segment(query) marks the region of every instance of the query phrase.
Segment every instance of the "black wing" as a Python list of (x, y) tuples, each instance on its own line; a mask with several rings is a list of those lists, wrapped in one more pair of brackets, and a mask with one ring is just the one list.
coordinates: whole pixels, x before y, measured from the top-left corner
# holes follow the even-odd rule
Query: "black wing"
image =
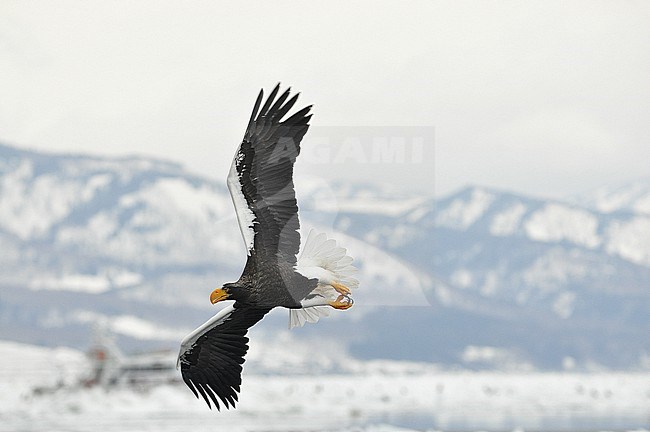
[(282, 119), (296, 102), (298, 94), (288, 100), (290, 93), (289, 88), (275, 100), (279, 90), (278, 84), (261, 107), (264, 91), (260, 91), (243, 140), (234, 158), (228, 178), (228, 184), (237, 214), (241, 230), (250, 255), (252, 248), (268, 257), (273, 254), (294, 265), (300, 244), (298, 210), (292, 176), (294, 163), (300, 151), (300, 143), (309, 127), (311, 105), (302, 109), (283, 121)]
[(178, 361), (180, 365), (183, 380), (197, 397), (202, 396), (211, 409), (210, 399), (219, 410), (218, 397), (227, 408), (234, 407), (238, 398), (237, 394), (240, 390), (242, 367), (245, 355), (248, 349), (248, 338), (245, 336), (249, 328), (261, 320), (270, 309), (244, 308), (236, 308), (232, 305), (223, 310), (209, 321), (190, 335), (183, 341)]

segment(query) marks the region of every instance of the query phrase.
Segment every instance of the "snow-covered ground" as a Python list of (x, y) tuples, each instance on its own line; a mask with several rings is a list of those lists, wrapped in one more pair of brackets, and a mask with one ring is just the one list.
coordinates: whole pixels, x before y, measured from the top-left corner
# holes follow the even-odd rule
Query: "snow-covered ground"
[(403, 430), (633, 430), (650, 429), (650, 373), (528, 373), (437, 371), (433, 368), (395, 363), (375, 364), (367, 370), (351, 374), (306, 375), (245, 373), (239, 405), (235, 411), (210, 411), (204, 403), (196, 399), (184, 385), (166, 385), (145, 389), (121, 388), (63, 388), (54, 392), (39, 394), (34, 387), (73, 383), (89, 367), (83, 353), (68, 349), (50, 349), (0, 341), (0, 431), (188, 431), (348, 431), (385, 432)]

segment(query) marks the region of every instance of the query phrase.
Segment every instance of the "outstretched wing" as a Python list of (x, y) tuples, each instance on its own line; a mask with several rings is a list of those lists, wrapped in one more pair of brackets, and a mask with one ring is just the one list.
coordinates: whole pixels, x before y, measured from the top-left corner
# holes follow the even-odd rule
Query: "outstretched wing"
[(293, 167), (300, 150), (300, 143), (309, 127), (311, 105), (302, 109), (283, 121), (282, 119), (297, 101), (297, 94), (289, 99), (290, 88), (275, 100), (279, 90), (279, 83), (263, 104), (263, 90), (259, 93), (243, 140), (233, 160), (227, 182), (235, 207), (240, 227), (249, 256), (253, 248), (264, 253), (281, 254), (283, 259), (295, 265), (300, 243), (298, 212), (293, 181)]
[(248, 338), (245, 336), (249, 328), (261, 320), (270, 309), (244, 308), (237, 308), (232, 305), (225, 308), (183, 340), (178, 359), (183, 380), (197, 397), (202, 396), (211, 409), (210, 400), (220, 410), (219, 398), (226, 408), (234, 407), (238, 398), (237, 394), (240, 390), (242, 366), (248, 347)]

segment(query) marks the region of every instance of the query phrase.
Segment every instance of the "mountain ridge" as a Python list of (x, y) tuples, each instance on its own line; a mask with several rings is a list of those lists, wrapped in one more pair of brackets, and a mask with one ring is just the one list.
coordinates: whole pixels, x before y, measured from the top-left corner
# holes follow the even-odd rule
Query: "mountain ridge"
[[(554, 369), (562, 368), (566, 358), (575, 359), (570, 364), (628, 368), (643, 367), (649, 348), (650, 316), (650, 252), (650, 217), (642, 213), (597, 211), (577, 202), (544, 199), (473, 185), (437, 200), (431, 196), (395, 195), (393, 191), (370, 184), (329, 183), (315, 177), (296, 180), (303, 229), (316, 228), (339, 240), (356, 259), (362, 284), (355, 308), (293, 333), (294, 337), (315, 343), (324, 331), (340, 335), (340, 343), (359, 359), (380, 358), (425, 361), (467, 367), (499, 367), (488, 359), (476, 360), (476, 353), (501, 352), (509, 363)], [(170, 331), (162, 339), (146, 329), (190, 329), (212, 313), (206, 297), (215, 283), (237, 279), (246, 256), (225, 183), (190, 174), (179, 164), (140, 157), (134, 159), (38, 153), (0, 145), (0, 264), (4, 270), (0, 276), (0, 338), (51, 345), (57, 343), (82, 348), (89, 342), (92, 317), (106, 321), (129, 347), (175, 342)], [(278, 331), (286, 326), (286, 314), (277, 312), (260, 324), (260, 332)], [(410, 342), (401, 336), (416, 325), (418, 338)], [(532, 336), (546, 347), (542, 350), (530, 341)]]

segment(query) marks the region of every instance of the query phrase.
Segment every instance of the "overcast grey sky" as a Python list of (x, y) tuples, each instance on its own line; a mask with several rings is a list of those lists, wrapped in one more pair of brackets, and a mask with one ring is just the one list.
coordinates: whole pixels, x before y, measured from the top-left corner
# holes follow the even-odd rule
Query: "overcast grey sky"
[[(408, 152), (402, 159), (399, 153), (367, 154), (329, 154), (332, 164), (313, 164), (306, 159), (297, 174), (320, 172), (324, 177), (394, 183), (405, 189), (434, 190), (439, 196), (467, 184), (478, 184), (543, 196), (562, 197), (605, 184), (620, 183), (650, 174), (650, 3), (641, 1), (439, 2), (256, 2), (68, 1), (0, 1), (0, 142), (32, 149), (118, 155), (135, 153), (177, 160), (192, 171), (218, 179), (224, 178), (260, 86), (269, 89), (279, 81), (301, 92), (301, 103), (314, 105), (313, 130), (341, 132), (340, 126), (391, 126), (404, 133)], [(413, 143), (411, 125), (436, 129), (433, 152), (427, 140), (421, 153)], [(372, 136), (372, 129), (365, 128), (361, 135)]]

